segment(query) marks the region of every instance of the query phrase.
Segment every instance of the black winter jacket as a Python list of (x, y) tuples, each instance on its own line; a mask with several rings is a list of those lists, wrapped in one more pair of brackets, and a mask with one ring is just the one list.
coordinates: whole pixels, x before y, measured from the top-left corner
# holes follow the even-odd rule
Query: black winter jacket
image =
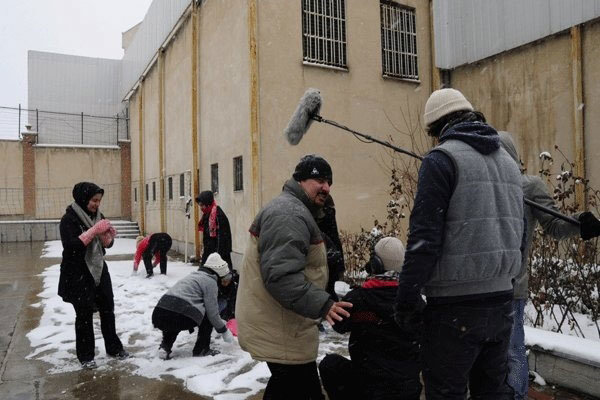
[(227, 262), (231, 268), (233, 267), (231, 259), (232, 241), (230, 226), (227, 216), (219, 206), (217, 206), (217, 220), (218, 228), (216, 237), (210, 237), (209, 222), (209, 214), (203, 215), (199, 223), (203, 225), (204, 229), (203, 236), (203, 243), (202, 264), (205, 263), (209, 255), (215, 252), (219, 253), (223, 260)]
[[(93, 308), (95, 303), (95, 298), (97, 291), (103, 292), (106, 298), (112, 302), (113, 296), (112, 285), (106, 262), (104, 264), (99, 287), (95, 286), (94, 280), (86, 264), (85, 259), (86, 248), (79, 238), (82, 233), (87, 230), (71, 206), (68, 206), (64, 215), (61, 219), (59, 227), (63, 250), (58, 289), (58, 293), (63, 299), (63, 301), (70, 303), (77, 307), (88, 307)], [(102, 213), (100, 218), (104, 219)]]
[(364, 390), (365, 398), (374, 399), (390, 399), (417, 398), (421, 390), (421, 385), (419, 380), (420, 366), (419, 359), (420, 355), (419, 338), (400, 330), (393, 319), (393, 310), (398, 282), (372, 279), (365, 282), (362, 287), (350, 291), (342, 300), (350, 302), (354, 305), (349, 311), (351, 316), (335, 323), (332, 328), (340, 333), (350, 332), (349, 351), (353, 365), (361, 377), (360, 387)]

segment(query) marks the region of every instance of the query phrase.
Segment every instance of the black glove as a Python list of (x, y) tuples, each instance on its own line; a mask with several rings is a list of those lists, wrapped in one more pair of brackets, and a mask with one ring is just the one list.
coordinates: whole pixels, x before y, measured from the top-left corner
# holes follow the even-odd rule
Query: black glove
[(600, 221), (590, 212), (584, 212), (579, 216), (580, 226), (580, 235), (583, 240), (588, 240), (595, 237), (600, 236)]
[(408, 334), (419, 335), (422, 330), (423, 320), (423, 311), (426, 304), (420, 296), (415, 303), (397, 303), (394, 308), (394, 320), (401, 330), (402, 331)]

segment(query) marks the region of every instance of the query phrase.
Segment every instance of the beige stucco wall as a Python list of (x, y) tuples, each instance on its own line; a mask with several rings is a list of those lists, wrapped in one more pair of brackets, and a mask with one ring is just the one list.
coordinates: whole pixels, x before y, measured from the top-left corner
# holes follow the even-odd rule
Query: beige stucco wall
[[(571, 40), (568, 32), (513, 50), (475, 64), (458, 68), (450, 73), (452, 86), (462, 91), (477, 109), (481, 110), (496, 129), (513, 132), (518, 141), (518, 145), (521, 157), (527, 168), (528, 173), (537, 175), (539, 167), (539, 154), (543, 151), (548, 151), (555, 155), (557, 169), (564, 160), (554, 149), (555, 144), (574, 162), (573, 116), (574, 112), (571, 65)], [(586, 65), (585, 93), (587, 97), (591, 90), (587, 86), (591, 76), (599, 74), (590, 72), (591, 60)], [(585, 110), (587, 119), (593, 111), (593, 98), (597, 108), (598, 95), (596, 91), (591, 97), (592, 103), (587, 104)], [(591, 137), (594, 128), (586, 122), (587, 138)], [(591, 53), (586, 49), (583, 56), (586, 61)], [(587, 48), (592, 47), (590, 38), (586, 38)], [(588, 169), (588, 176), (593, 176), (592, 170)], [(593, 148), (588, 141), (588, 148)]]
[(600, 68), (598, 68), (600, 61), (600, 30), (600, 21), (586, 25), (583, 29), (582, 47), (583, 61), (584, 116), (586, 171), (587, 175), (586, 178), (590, 180), (590, 185), (596, 189), (600, 189), (600, 135), (597, 133), (600, 126)]
[(3, 172), (0, 175), (0, 216), (11, 216), (23, 214), (23, 163), (21, 142), (13, 140), (0, 140), (0, 170)]
[[(145, 185), (144, 188), (144, 199), (146, 208), (145, 219), (145, 232), (161, 232), (160, 220), (159, 179), (160, 168), (158, 163), (159, 157), (158, 132), (159, 120), (159, 84), (158, 69), (156, 65), (147, 75), (143, 83), (144, 87), (143, 98), (143, 106), (144, 110), (143, 117), (144, 131), (143, 129), (144, 151), (144, 176), (148, 191), (148, 199), (146, 202)], [(153, 182), (156, 188), (156, 195), (153, 201), (153, 192), (152, 188)]]
[(303, 65), (301, 6), (291, 7), (287, 3), (276, 0), (261, 0), (258, 7), (260, 108), (260, 143), (262, 199), (263, 205), (280, 192), (283, 182), (290, 177), (295, 165), (304, 153), (319, 153), (332, 164), (334, 181), (331, 193), (336, 203), (340, 229), (356, 231), (361, 227), (370, 228), (375, 217), (385, 220), (385, 207), (388, 201), (389, 176), (381, 165), (389, 159), (381, 145), (360, 143), (348, 133), (326, 125), (315, 123), (297, 147), (290, 146), (281, 134), (305, 90), (310, 87), (319, 88), (323, 99), (321, 116), (384, 140), (391, 134), (399, 146), (409, 146), (409, 140), (394, 129), (393, 125), (404, 131), (410, 130), (403, 116), (417, 123), (422, 107), (430, 92), (430, 46), (428, 2), (414, 0), (403, 3), (416, 8), (420, 83), (382, 78), (379, 2), (358, 0), (346, 1), (348, 72)]
[(36, 215), (37, 219), (54, 218), (60, 218), (64, 213), (65, 208), (73, 201), (72, 194), (73, 185), (81, 181), (87, 181), (94, 182), (105, 190), (100, 210), (106, 217), (119, 217), (121, 213), (121, 183), (121, 167), (120, 150), (116, 148), (49, 147), (38, 145), (35, 150), (36, 169), (35, 173), (36, 185)]
[[(192, 162), (191, 99), (191, 39), (191, 20), (188, 19), (175, 38), (165, 51), (164, 84), (164, 149), (166, 213), (166, 230), (176, 241), (184, 241), (186, 225), (188, 230), (188, 242), (194, 243), (194, 223), (192, 218), (188, 225), (184, 214), (186, 197), (191, 186), (187, 181), (191, 178)], [(185, 197), (180, 198), (180, 181), (179, 177), (182, 173), (186, 175)], [(168, 201), (168, 176), (173, 178), (173, 199)]]
[(139, 222), (141, 221), (140, 208), (140, 202), (143, 198), (143, 193), (140, 186), (140, 171), (139, 164), (140, 160), (139, 143), (140, 134), (139, 129), (139, 97), (140, 91), (138, 90), (129, 100), (129, 111), (130, 115), (129, 124), (129, 136), (131, 140), (131, 199), (132, 205), (131, 209), (132, 215), (132, 220)]
[[(412, 0), (406, 4), (417, 8), (418, 42), (420, 83), (382, 78), (379, 2), (347, 1), (347, 27), (349, 72), (302, 65), (301, 8), (276, 0), (257, 1), (259, 136), (259, 197), (261, 206), (278, 194), (302, 154), (318, 152), (330, 161), (334, 169), (333, 195), (337, 204), (340, 228), (357, 231), (360, 226), (370, 227), (374, 218), (384, 219), (389, 177), (382, 166), (389, 158), (381, 146), (361, 144), (348, 134), (330, 127), (314, 125), (299, 146), (291, 147), (283, 137), (282, 132), (301, 96), (308, 87), (320, 88), (324, 97), (323, 116), (383, 139), (392, 134), (397, 144), (409, 147), (409, 140), (396, 132), (393, 125), (406, 132), (418, 124), (422, 106), (430, 92), (429, 8), (427, 2)], [(252, 205), (252, 161), (250, 127), (250, 88), (249, 3), (240, 4), (233, 0), (203, 2), (199, 10), (198, 32), (198, 161), (201, 191), (210, 189), (210, 165), (219, 164), (219, 192), (215, 198), (229, 217), (233, 235), (233, 250), (241, 254), (245, 248), (248, 228), (254, 216)], [(174, 201), (167, 201), (167, 231), (177, 240), (184, 240), (183, 204), (179, 197), (179, 173), (192, 170), (191, 127), (191, 20), (188, 19), (165, 49), (164, 126), (165, 132), (165, 177), (173, 176)], [(158, 176), (158, 67), (153, 67), (143, 83), (144, 111), (144, 173), (147, 183)], [(140, 179), (139, 163), (138, 90), (130, 100), (130, 134), (132, 142), (132, 183)], [(233, 157), (243, 156), (244, 190), (233, 191)], [(146, 211), (146, 232), (159, 226), (159, 212), (149, 207)], [(134, 218), (140, 221), (139, 204), (133, 203)], [(194, 226), (190, 226), (188, 239), (192, 244)]]
[[(254, 215), (251, 210), (252, 196), (250, 140), (250, 72), (248, 26), (248, 9), (246, 2), (240, 3), (236, 0), (204, 3), (200, 10), (199, 85), (199, 148), (200, 190), (211, 190), (211, 164), (218, 163), (219, 191), (215, 199), (228, 216), (232, 231), (233, 250), (240, 253), (244, 251), (248, 228)], [(243, 191), (233, 191), (233, 157), (243, 156)]]

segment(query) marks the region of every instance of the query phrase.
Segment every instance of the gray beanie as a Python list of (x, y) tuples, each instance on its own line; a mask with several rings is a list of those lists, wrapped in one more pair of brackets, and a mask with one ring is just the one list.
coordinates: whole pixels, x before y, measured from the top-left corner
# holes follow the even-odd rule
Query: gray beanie
[(393, 237), (385, 237), (380, 239), (375, 246), (375, 253), (381, 260), (386, 271), (401, 271), (404, 262), (405, 252), (405, 247), (400, 239)]
[(473, 107), (460, 91), (450, 88), (445, 88), (434, 91), (430, 96), (426, 103), (424, 113), (424, 122), (426, 127), (430, 127), (435, 122), (445, 116), (458, 111), (473, 111)]

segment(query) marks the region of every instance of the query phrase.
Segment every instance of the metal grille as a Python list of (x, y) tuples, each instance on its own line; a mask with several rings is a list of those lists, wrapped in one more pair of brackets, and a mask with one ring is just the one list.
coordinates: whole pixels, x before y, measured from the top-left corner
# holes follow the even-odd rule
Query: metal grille
[(213, 193), (218, 193), (219, 189), (218, 170), (218, 163), (214, 163), (216, 164), (211, 164), (211, 189)]
[(233, 159), (234, 181), (234, 191), (239, 191), (243, 190), (243, 163), (242, 156), (238, 156), (240, 157), (236, 157)]
[(303, 17), (302, 21), (303, 35), (303, 60), (308, 63), (337, 67), (347, 69), (346, 44), (346, 31), (345, 0), (302, 0), (302, 11)]
[(381, 15), (382, 68), (384, 76), (395, 77), (404, 79), (415, 80), (419, 80), (418, 69), (417, 44), (416, 29), (416, 15), (414, 9), (402, 6), (396, 3), (382, 0), (380, 3)]

